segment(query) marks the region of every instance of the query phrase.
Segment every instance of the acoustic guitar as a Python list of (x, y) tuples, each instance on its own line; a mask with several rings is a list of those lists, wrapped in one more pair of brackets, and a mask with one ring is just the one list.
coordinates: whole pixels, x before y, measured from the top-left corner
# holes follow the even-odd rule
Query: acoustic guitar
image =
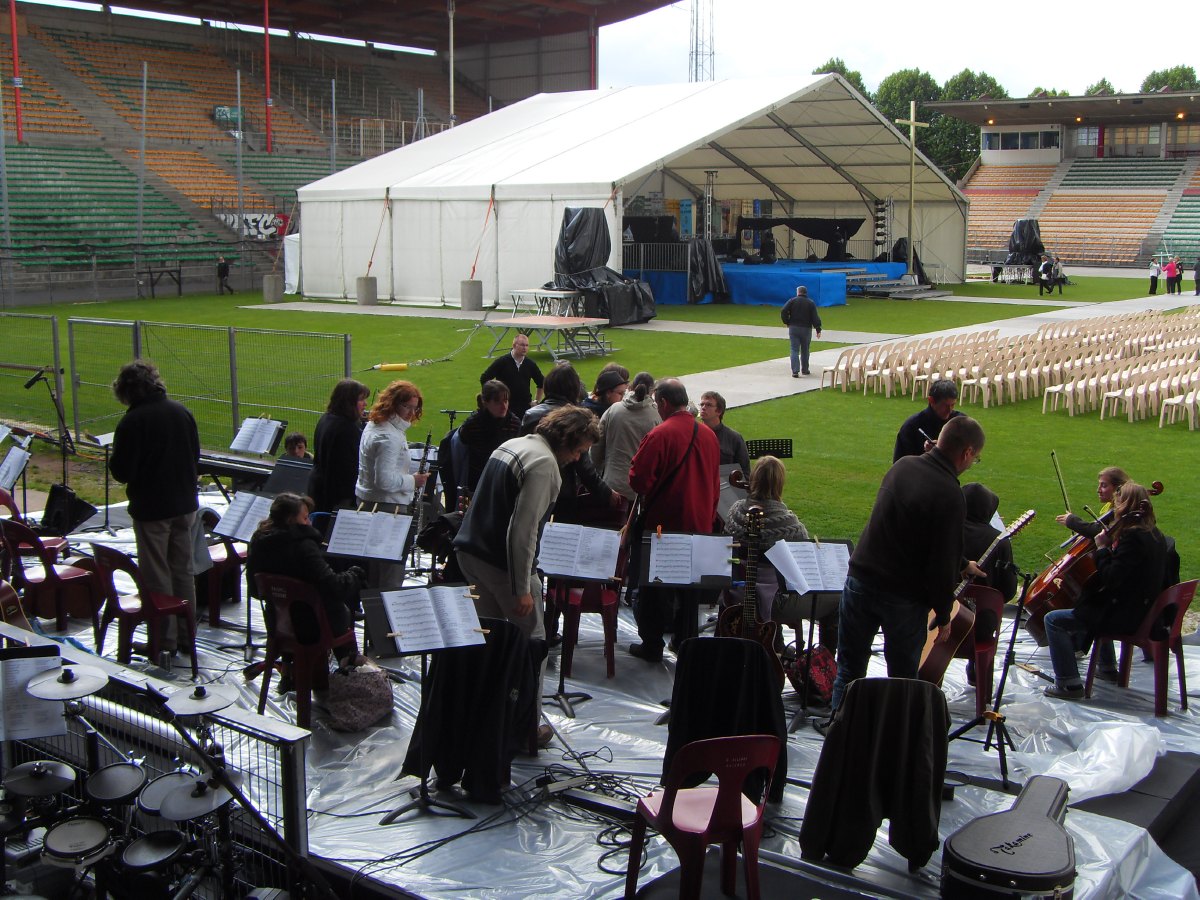
[[(918, 678), (940, 686), (949, 663), (974, 628), (974, 611), (959, 601), (971, 582), (969, 577), (962, 580), (955, 590), (952, 599), (949, 639), (940, 643), (936, 643), (937, 631), (934, 627), (935, 613), (931, 610), (929, 614), (929, 628), (918, 672)], [(1030, 509), (1017, 518), (1001, 533), (994, 540), (976, 562), (981, 568), (986, 565), (1002, 542), (1020, 532), (1036, 515), (1036, 510)]]
[(761, 528), (764, 512), (760, 506), (752, 505), (747, 508), (747, 527), (744, 545), (743, 562), (745, 585), (742, 604), (727, 607), (719, 616), (715, 632), (717, 636), (749, 639), (763, 644), (772, 663), (772, 670), (777, 682), (777, 690), (782, 690), (785, 679), (784, 666), (774, 647), (779, 624), (773, 621), (759, 621), (757, 610), (757, 571)]

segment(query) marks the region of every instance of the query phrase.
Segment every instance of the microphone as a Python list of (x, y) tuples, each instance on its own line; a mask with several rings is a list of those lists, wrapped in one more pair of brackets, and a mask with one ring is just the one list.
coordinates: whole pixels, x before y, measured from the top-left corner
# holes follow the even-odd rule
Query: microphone
[(45, 378), (46, 367), (39, 367), (36, 373), (24, 383), (24, 388), (28, 390), (32, 388), (37, 383)]

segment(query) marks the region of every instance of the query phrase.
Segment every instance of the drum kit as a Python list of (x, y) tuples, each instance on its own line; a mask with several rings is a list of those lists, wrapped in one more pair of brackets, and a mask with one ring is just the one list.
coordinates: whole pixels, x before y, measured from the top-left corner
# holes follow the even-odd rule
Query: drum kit
[[(81, 699), (103, 688), (108, 676), (99, 668), (77, 665), (47, 671), (29, 681), (25, 690), (35, 698), (65, 701), (67, 716), (78, 720), (119, 758), (118, 762), (94, 768), (83, 780), (82, 801), (71, 794), (80, 777), (73, 767), (57, 760), (33, 760), (14, 767), (0, 781), (6, 798), (0, 801), (0, 842), (19, 843), (19, 836), (36, 849), (36, 835), (41, 830), (40, 853), (34, 848), (25, 858), (31, 861), (35, 854), (48, 866), (73, 870), (76, 883), (92, 876), (96, 897), (188, 897), (212, 875), (220, 875), (221, 895), (231, 895), (234, 854), (231, 837), (230, 806), (235, 794), (224, 785), (238, 783), (236, 776), (223, 772), (221, 779), (182, 764), (175, 770), (151, 778), (142, 760), (120, 750), (83, 718)], [(223, 766), (223, 756), (204, 717), (234, 704), (235, 692), (217, 687), (198, 686), (169, 696), (164, 705), (177, 716), (198, 716), (198, 743), (207, 750), (205, 758)], [(7, 893), (3, 849), (0, 845), (0, 894)]]

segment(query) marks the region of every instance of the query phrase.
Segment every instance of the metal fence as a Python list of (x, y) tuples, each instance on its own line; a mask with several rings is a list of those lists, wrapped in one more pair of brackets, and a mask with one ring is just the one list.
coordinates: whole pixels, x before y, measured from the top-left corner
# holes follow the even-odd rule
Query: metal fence
[(71, 413), (77, 438), (112, 431), (124, 411), (112, 395), (110, 384), (122, 362), (141, 356), (156, 363), (171, 396), (189, 408), (196, 420), (202, 445), (215, 449), (227, 449), (243, 418), (264, 415), (288, 421), (288, 431), (299, 430), (311, 437), (336, 382), (351, 373), (351, 337), (347, 334), (326, 334), (223, 327), (71, 318), (67, 323), (70, 353)]
[(23, 387), (39, 369), (44, 368), (58, 395), (62, 396), (63, 383), (62, 366), (57, 318), (52, 316), (17, 314), (0, 314), (0, 332), (4, 333), (0, 346), (0, 417), (10, 423), (51, 425), (57, 416), (45, 385), (35, 384), (27, 390)]
[[(54, 760), (69, 765), (84, 775), (71, 790), (70, 799), (81, 804), (85, 801), (83, 786), (87, 775), (96, 769), (122, 760), (92, 729), (121, 750), (140, 759), (149, 780), (179, 769), (180, 762), (202, 770), (203, 763), (169, 722), (169, 714), (146, 694), (145, 685), (130, 676), (136, 674), (64, 647), (61, 652), (66, 661), (107, 668), (110, 681), (97, 693), (78, 701), (82, 717), (67, 716), (67, 735), (5, 742), (4, 770), (31, 760)], [(213, 739), (222, 746), (228, 767), (242, 776), (241, 789), (272, 827), (299, 853), (307, 854), (306, 782), (304, 764), (308, 733), (240, 710), (207, 716)], [(231, 819), (236, 893), (242, 897), (252, 887), (292, 888), (296, 872), (290, 871), (285, 854), (244, 810), (233, 808)], [(186, 838), (203, 841), (207, 837), (202, 820), (174, 824), (138, 812), (129, 819), (129, 838), (165, 828), (184, 831)], [(217, 898), (222, 893), (214, 878), (208, 878), (192, 896)], [(0, 634), (24, 641), (34, 636), (0, 623)], [(52, 643), (34, 637), (36, 643)]]

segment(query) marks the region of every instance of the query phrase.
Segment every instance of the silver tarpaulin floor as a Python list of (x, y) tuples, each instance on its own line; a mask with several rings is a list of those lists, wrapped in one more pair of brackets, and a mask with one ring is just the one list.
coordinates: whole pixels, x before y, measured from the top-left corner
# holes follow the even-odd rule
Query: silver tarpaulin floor
[[(415, 779), (397, 780), (419, 704), (418, 660), (389, 661), (414, 677), (394, 685), (396, 705), (390, 721), (357, 734), (334, 732), (323, 720), (318, 697), (307, 764), (310, 852), (371, 880), (428, 898), (609, 898), (623, 894), (628, 832), (604, 818), (546, 796), (534, 782), (549, 773), (557, 779), (584, 775), (587, 788), (603, 791), (627, 803), (658, 783), (668, 728), (655, 724), (672, 689), (673, 656), (654, 666), (629, 657), (624, 648), (637, 638), (629, 609), (621, 608), (616, 678), (606, 679), (599, 616), (584, 615), (569, 688), (592, 694), (571, 719), (555, 704), (543, 707), (556, 739), (536, 758), (518, 757), (504, 806), (473, 805), (463, 797), (454, 798), (478, 813), (474, 820), (409, 813), (394, 825), (380, 826), (382, 816), (408, 800)], [(1017, 782), (1039, 773), (1059, 775), (1071, 785), (1071, 799), (1125, 790), (1148, 772), (1157, 752), (1200, 750), (1200, 723), (1194, 710), (1181, 714), (1172, 674), (1169, 717), (1154, 719), (1151, 668), (1136, 653), (1131, 688), (1098, 683), (1092, 701), (1073, 703), (1043, 698), (1043, 678), (1013, 666), (1003, 709), (1019, 752), (1009, 754), (1011, 778)], [(795, 875), (795, 896), (820, 896), (822, 884), (869, 896), (935, 897), (939, 890), (940, 853), (915, 875), (888, 845), (885, 822), (866, 861), (850, 873), (801, 862), (797, 837), (822, 739), (807, 725), (793, 733), (787, 746), (789, 782), (783, 802), (768, 808), (763, 860)], [(1076, 897), (1198, 897), (1193, 876), (1164, 855), (1142, 827), (1071, 809), (1065, 823), (1074, 840), (1077, 870)], [(258, 682), (244, 682), (242, 653), (216, 651), (217, 644), (241, 643), (235, 631), (201, 626), (201, 679), (239, 686), (242, 706), (256, 705)], [(942, 839), (979, 815), (1009, 808), (1012, 795), (970, 784), (942, 807)], [(949, 767), (984, 785), (1000, 780), (998, 755), (971, 741), (951, 743)], [(944, 686), (956, 727), (974, 717), (974, 691), (965, 684), (963, 661), (952, 662)], [(644, 884), (676, 867), (675, 855), (661, 839), (651, 839), (639, 883)], [(1022, 633), (1016, 648), (1017, 661), (1049, 670), (1048, 654)], [(295, 699), (273, 693), (267, 714), (292, 721)], [(1187, 646), (1188, 674), (1200, 684), (1200, 647)], [(230, 627), (245, 620), (245, 606), (226, 605), (222, 614)], [(552, 693), (558, 678), (558, 651), (552, 652), (545, 689)], [(88, 538), (128, 548), (131, 534)], [(90, 628), (73, 622), (72, 636), (90, 646)], [(790, 689), (783, 698), (789, 719), (800, 709)], [(176, 658), (174, 676), (186, 681), (188, 658)], [(255, 603), (252, 623), (261, 640), (261, 615)], [(110, 629), (106, 651), (115, 655), (116, 629)], [(870, 675), (887, 674), (877, 653)]]

